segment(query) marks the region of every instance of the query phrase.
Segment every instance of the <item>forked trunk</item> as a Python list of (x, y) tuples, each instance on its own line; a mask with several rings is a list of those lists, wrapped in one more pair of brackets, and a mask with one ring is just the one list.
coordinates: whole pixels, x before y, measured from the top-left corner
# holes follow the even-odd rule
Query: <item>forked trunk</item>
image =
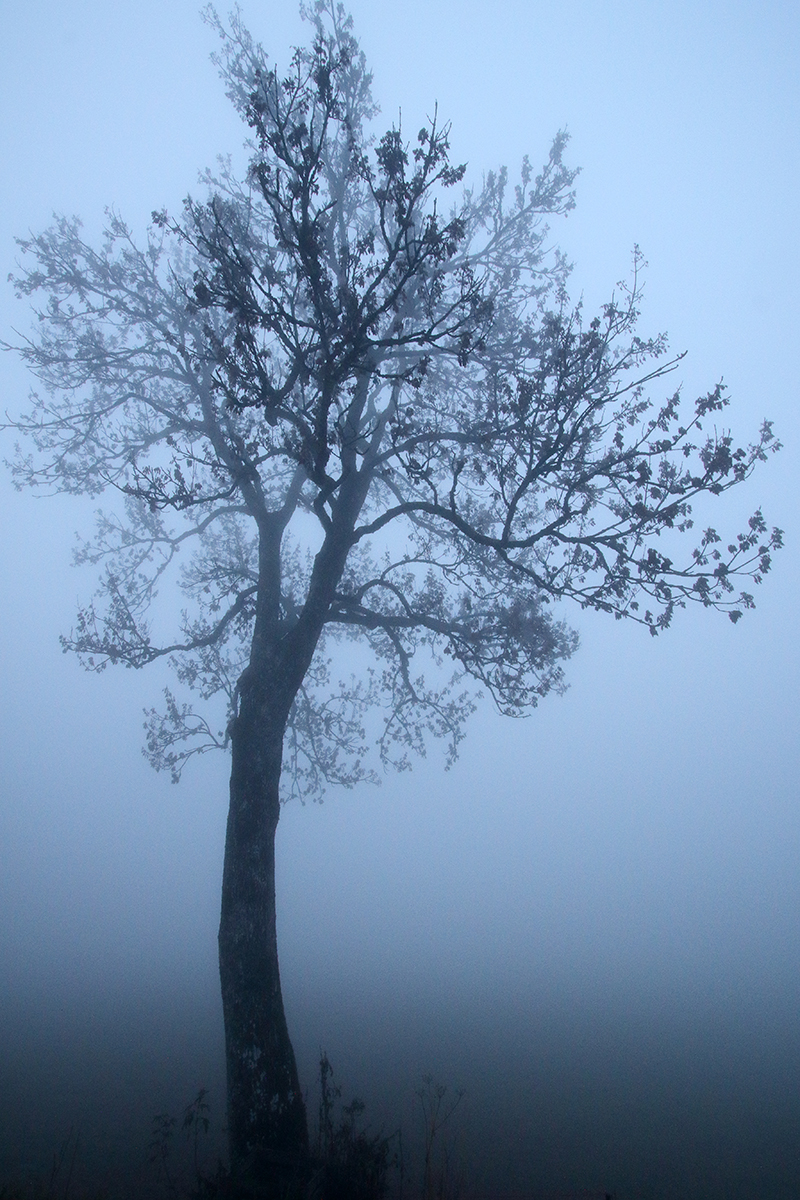
[(222, 889), (219, 956), (226, 1048), (229, 1147), (232, 1173), (265, 1182), (294, 1173), (307, 1160), (309, 1147), (306, 1113), (284, 1011), (280, 981), (276, 932), (275, 874), (275, 836), (278, 822), (283, 723), (251, 694), (244, 697), (232, 730), (232, 767)]

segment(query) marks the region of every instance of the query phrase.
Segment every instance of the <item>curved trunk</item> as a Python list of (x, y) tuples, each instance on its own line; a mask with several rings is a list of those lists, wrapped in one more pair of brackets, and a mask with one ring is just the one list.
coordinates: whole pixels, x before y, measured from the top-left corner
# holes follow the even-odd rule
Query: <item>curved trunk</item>
[(232, 766), (222, 889), (219, 956), (226, 1048), (228, 1129), (232, 1173), (266, 1180), (278, 1177), (307, 1160), (309, 1151), (306, 1113), (283, 1007), (276, 936), (275, 869), (274, 844), (280, 809), (279, 792), (284, 724), (268, 703), (255, 697), (248, 687), (232, 729)]

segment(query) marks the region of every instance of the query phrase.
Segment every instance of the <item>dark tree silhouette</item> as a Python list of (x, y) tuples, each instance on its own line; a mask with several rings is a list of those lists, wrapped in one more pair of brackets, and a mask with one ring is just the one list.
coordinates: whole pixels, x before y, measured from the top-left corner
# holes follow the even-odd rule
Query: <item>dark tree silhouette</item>
[[(215, 721), (167, 691), (164, 712), (147, 714), (147, 756), (177, 778), (191, 755), (229, 746), (232, 760), (219, 948), (226, 1039), (230, 1152), (235, 1172), (307, 1156), (306, 1115), (282, 1004), (275, 927), (274, 843), (281, 798), (373, 776), (368, 747), (401, 769), (431, 734), (445, 739), (452, 759), (479, 687), (506, 713), (521, 714), (563, 683), (562, 665), (577, 641), (552, 608), (562, 598), (661, 630), (689, 600), (739, 616), (754, 601), (735, 578), (761, 579), (781, 538), (757, 514), (730, 545), (711, 528), (689, 537), (693, 502), (740, 484), (777, 444), (767, 422), (753, 444), (740, 447), (714, 423), (727, 401), (721, 384), (689, 406), (676, 393), (654, 404), (647, 389), (677, 367), (663, 339), (635, 335), (640, 289), (638, 251), (631, 281), (589, 322), (566, 298), (567, 264), (548, 244), (545, 219), (572, 208), (574, 172), (561, 161), (567, 137), (559, 134), (539, 175), (524, 160), (518, 184), (509, 188), (505, 168), (464, 191), (465, 168), (449, 161), (449, 128), (434, 115), (412, 139), (395, 127), (376, 137), (370, 75), (343, 8), (328, 0), (305, 12), (314, 36), (281, 78), (234, 14), (228, 27), (206, 11), (222, 42), (218, 63), (230, 97), (250, 130), (250, 166), (243, 182), (227, 167), (205, 177), (207, 200), (188, 199), (179, 217), (156, 211), (143, 248), (113, 211), (101, 250), (87, 245), (74, 218), (20, 242), (19, 295), (45, 297), (22, 355), (44, 388), (12, 423), (24, 445), (13, 464), (16, 483), (55, 492), (119, 495), (77, 557), (100, 568), (99, 590), (62, 643), (94, 671), (114, 662), (137, 668), (167, 656), (181, 685), (205, 701), (224, 695), (228, 717)], [(174, 575), (187, 599), (178, 632), (157, 640), (148, 621), (158, 590)], [(333, 650), (343, 638), (357, 643), (347, 657)]]

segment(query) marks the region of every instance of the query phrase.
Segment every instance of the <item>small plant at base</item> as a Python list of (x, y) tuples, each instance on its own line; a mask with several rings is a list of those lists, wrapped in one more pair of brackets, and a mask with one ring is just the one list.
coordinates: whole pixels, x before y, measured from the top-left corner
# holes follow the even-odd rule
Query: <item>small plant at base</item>
[(438, 1172), (435, 1164), (434, 1147), (441, 1132), (463, 1100), (465, 1093), (464, 1088), (457, 1088), (454, 1095), (447, 1100), (447, 1087), (434, 1082), (432, 1076), (423, 1077), (422, 1087), (415, 1092), (421, 1104), (424, 1126), (424, 1162), (422, 1195), (424, 1200), (457, 1200), (461, 1190), (461, 1180), (460, 1171), (453, 1179), (451, 1167), (452, 1145), (445, 1144), (441, 1150)]
[(177, 1186), (171, 1174), (169, 1164), (176, 1122), (176, 1118), (167, 1113), (159, 1113), (154, 1116), (152, 1122), (152, 1132), (150, 1145), (149, 1163), (158, 1165), (171, 1195), (176, 1196), (178, 1192)]
[(167, 1113), (160, 1113), (153, 1117), (149, 1161), (158, 1165), (169, 1195), (175, 1197), (181, 1195), (182, 1191), (193, 1200), (198, 1200), (202, 1197), (222, 1195), (220, 1188), (227, 1173), (220, 1162), (215, 1176), (208, 1176), (201, 1171), (200, 1154), (200, 1133), (207, 1136), (210, 1129), (210, 1105), (207, 1099), (208, 1092), (207, 1088), (200, 1088), (196, 1096), (185, 1108), (180, 1126), (191, 1146), (193, 1172), (196, 1185), (190, 1190), (180, 1188), (170, 1164), (175, 1130), (178, 1123), (176, 1118)]
[(391, 1152), (392, 1135), (388, 1137), (357, 1129), (357, 1122), (366, 1107), (360, 1099), (353, 1099), (349, 1105), (343, 1105), (340, 1123), (336, 1124), (334, 1118), (336, 1103), (341, 1097), (341, 1089), (332, 1082), (333, 1070), (326, 1053), (322, 1051), (320, 1059), (320, 1098), (317, 1149), (324, 1200), (379, 1200), (387, 1194), (389, 1169), (399, 1163), (399, 1156)]
[(201, 1128), (204, 1134), (208, 1135), (210, 1124), (210, 1106), (206, 1098), (208, 1094), (207, 1088), (200, 1088), (196, 1097), (187, 1107), (184, 1112), (182, 1127), (187, 1137), (192, 1139), (193, 1162), (195, 1175), (198, 1183), (198, 1189), (201, 1185), (202, 1179), (199, 1165), (198, 1150), (199, 1137)]

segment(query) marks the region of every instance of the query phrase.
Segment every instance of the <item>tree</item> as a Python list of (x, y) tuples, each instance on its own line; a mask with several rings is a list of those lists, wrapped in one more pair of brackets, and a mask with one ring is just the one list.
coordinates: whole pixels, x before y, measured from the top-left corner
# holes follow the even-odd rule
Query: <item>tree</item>
[[(227, 1060), (230, 1151), (234, 1171), (264, 1173), (308, 1155), (306, 1115), (282, 1004), (275, 925), (274, 842), (282, 798), (375, 776), (370, 746), (383, 762), (403, 769), (432, 735), (445, 739), (452, 760), (481, 687), (505, 714), (522, 714), (564, 683), (563, 665), (578, 643), (552, 606), (563, 597), (661, 632), (690, 600), (738, 618), (754, 601), (737, 579), (761, 580), (782, 537), (756, 511), (745, 531), (728, 544), (710, 527), (691, 538), (693, 503), (742, 483), (777, 444), (767, 421), (753, 443), (737, 448), (729, 431), (712, 426), (728, 401), (721, 383), (690, 406), (676, 392), (656, 404), (649, 393), (681, 360), (666, 357), (666, 339), (637, 336), (641, 259), (636, 251), (632, 279), (588, 322), (567, 297), (568, 265), (548, 244), (545, 219), (571, 210), (575, 173), (562, 162), (567, 136), (559, 133), (538, 176), (525, 159), (515, 188), (503, 169), (462, 191), (465, 169), (449, 162), (449, 128), (434, 115), (411, 140), (396, 126), (377, 137), (370, 78), (349, 18), (334, 0), (322, 0), (305, 13), (314, 35), (281, 78), (234, 13), (227, 28), (207, 9), (222, 42), (217, 60), (230, 97), (250, 130), (250, 166), (243, 181), (227, 166), (205, 177), (207, 199), (188, 199), (179, 217), (156, 211), (143, 248), (114, 211), (99, 251), (86, 243), (74, 218), (19, 242), (24, 258), (15, 282), (20, 296), (44, 295), (35, 333), (18, 348), (45, 388), (11, 424), (25, 442), (12, 465), (16, 484), (69, 493), (119, 495), (77, 555), (99, 567), (99, 590), (62, 643), (94, 671), (119, 662), (135, 669), (167, 657), (183, 689), (206, 701), (223, 696), (228, 712), (222, 721), (166, 690), (164, 712), (147, 714), (147, 756), (178, 779), (189, 757), (227, 747), (232, 759), (219, 943)], [(158, 589), (176, 578), (188, 603), (175, 633), (157, 638), (150, 620)], [(334, 646), (352, 638), (357, 668), (350, 678)]]

